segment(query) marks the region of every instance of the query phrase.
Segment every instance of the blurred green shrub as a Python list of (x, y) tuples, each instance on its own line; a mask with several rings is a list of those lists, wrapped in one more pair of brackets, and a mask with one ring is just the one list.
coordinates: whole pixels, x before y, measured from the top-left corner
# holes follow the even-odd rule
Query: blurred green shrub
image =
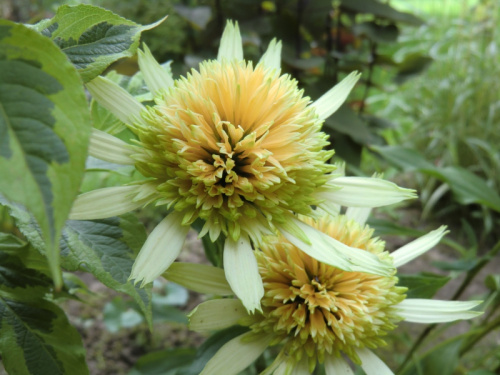
[[(402, 40), (403, 47), (397, 54), (397, 58), (427, 51), (434, 60), (426, 72), (415, 79), (395, 88), (391, 93), (372, 99), (380, 109), (378, 114), (398, 122), (400, 126), (385, 132), (386, 138), (390, 144), (411, 148), (421, 154), (436, 167), (457, 167), (465, 169), (486, 181), (489, 189), (499, 191), (500, 184), (500, 82), (497, 78), (500, 74), (499, 58), (500, 4), (493, 0), (483, 0), (471, 8), (464, 8), (461, 16), (454, 18), (433, 18), (418, 29), (404, 33)], [(444, 215), (455, 215), (459, 209), (456, 203), (465, 204), (456, 198), (449, 205), (446, 182), (428, 173), (422, 178), (417, 177), (425, 206), (424, 214), (429, 213), (432, 208)], [(478, 217), (483, 225), (487, 224), (486, 232), (496, 226), (487, 211), (470, 207), (465, 211), (458, 211), (470, 217)]]

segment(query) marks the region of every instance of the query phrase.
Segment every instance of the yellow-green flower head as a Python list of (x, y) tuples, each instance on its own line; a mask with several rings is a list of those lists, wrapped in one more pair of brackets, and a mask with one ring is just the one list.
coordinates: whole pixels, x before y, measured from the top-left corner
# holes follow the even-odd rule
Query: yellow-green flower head
[(201, 235), (208, 231), (214, 240), (221, 232), (237, 241), (242, 231), (250, 236), (260, 233), (259, 227), (284, 220), (286, 212), (292, 211), (307, 214), (311, 213), (311, 205), (320, 203), (313, 195), (318, 187), (324, 185), (333, 166), (326, 163), (333, 153), (323, 150), (327, 144), (326, 135), (320, 131), (322, 123), (295, 81), (287, 75), (278, 76), (275, 70), (259, 64), (254, 68), (251, 62), (224, 59), (202, 62), (198, 71), (194, 70), (163, 94), (155, 98), (156, 105), (147, 109), (143, 116), (148, 126), (138, 128), (139, 144), (136, 167), (144, 176), (152, 178), (160, 198), (170, 207), (183, 214), (183, 224), (190, 224), (199, 217), (206, 223)]
[(344, 245), (337, 241), (323, 239), (324, 247), (310, 246), (315, 238), (324, 236), (309, 226), (297, 221), (294, 214), (312, 215), (312, 205), (331, 211), (339, 205), (378, 207), (414, 197), (414, 192), (381, 179), (356, 177), (344, 177), (332, 172), (336, 168), (326, 163), (333, 153), (324, 150), (328, 138), (321, 131), (322, 122), (340, 107), (359, 78), (357, 73), (351, 74), (316, 101), (311, 102), (297, 86), (297, 82), (287, 75), (280, 75), (281, 44), (273, 40), (257, 65), (244, 61), (239, 27), (229, 22), (223, 34), (217, 60), (205, 61), (195, 70), (175, 81), (155, 60), (147, 48), (139, 52), (138, 60), (142, 75), (154, 101), (154, 105), (146, 107), (122, 88), (101, 76), (86, 85), (95, 99), (128, 126), (138, 138), (133, 146), (99, 130), (94, 130), (89, 149), (90, 155), (110, 162), (133, 165), (144, 177), (128, 185), (95, 190), (78, 197), (74, 204), (70, 219), (97, 219), (122, 214), (150, 203), (166, 206), (171, 211), (151, 233), (135, 261), (130, 278), (143, 283), (150, 283), (172, 264), (181, 250), (190, 224), (199, 217), (205, 223), (200, 236), (208, 233), (213, 242), (222, 234), (225, 238), (223, 260), (227, 278), (233, 290), (249, 311), (259, 310), (264, 290), (252, 246), (260, 243), (262, 236), (278, 230), (291, 242), (314, 258), (348, 271), (358, 270), (383, 275), (392, 273), (391, 267), (372, 254)]
[[(385, 344), (382, 337), (389, 331), (396, 327), (395, 323), (401, 320), (394, 306), (404, 300), (406, 288), (396, 286), (398, 281), (396, 276), (384, 276), (368, 274), (363, 272), (347, 272), (330, 265), (322, 263), (304, 253), (281, 236), (275, 237), (268, 236), (261, 246), (261, 252), (256, 252), (260, 273), (264, 282), (265, 293), (262, 300), (263, 312), (252, 317), (251, 331), (273, 334), (273, 339), (269, 345), (284, 343), (283, 353), (288, 356), (287, 365), (291, 370), (303, 359), (307, 359), (309, 371), (312, 372), (317, 362), (324, 363), (325, 355), (339, 357), (342, 352), (355, 362), (361, 363), (355, 348), (376, 348)], [(392, 263), (392, 259), (384, 249), (384, 243), (377, 238), (372, 238), (373, 230), (343, 216), (332, 217), (324, 216), (315, 222), (311, 219), (305, 219), (306, 222), (346, 245), (376, 254), (382, 261)]]
[[(297, 248), (282, 236), (267, 236), (255, 254), (265, 289), (261, 313), (248, 314), (237, 299), (217, 299), (202, 303), (190, 315), (190, 328), (200, 331), (210, 331), (238, 324), (249, 327), (249, 331), (226, 343), (207, 364), (201, 375), (236, 375), (255, 360), (267, 347), (279, 345), (281, 348), (275, 360), (262, 374), (271, 375), (312, 374), (318, 363), (323, 364), (327, 375), (352, 374), (351, 366), (345, 359), (362, 367), (368, 375), (392, 374), (391, 370), (370, 350), (385, 345), (384, 336), (402, 320), (421, 323), (444, 322), (475, 317), (480, 313), (469, 310), (480, 303), (476, 301), (465, 302), (418, 299), (406, 299), (405, 288), (397, 285), (398, 279), (396, 275), (375, 275), (357, 271), (351, 272), (318, 261)], [(342, 215), (332, 216), (323, 215), (316, 220), (305, 218), (306, 223), (346, 245), (376, 255), (381, 261), (400, 266), (433, 247), (445, 233), (444, 226), (389, 254), (384, 248), (384, 242), (373, 236), (373, 230), (364, 225), (364, 221)], [(199, 291), (224, 295), (229, 288), (222, 283), (217, 271), (177, 263), (173, 270), (167, 273), (167, 278)], [(189, 281), (188, 273), (196, 273), (199, 285)], [(211, 284), (208, 288), (200, 285), (210, 280)]]

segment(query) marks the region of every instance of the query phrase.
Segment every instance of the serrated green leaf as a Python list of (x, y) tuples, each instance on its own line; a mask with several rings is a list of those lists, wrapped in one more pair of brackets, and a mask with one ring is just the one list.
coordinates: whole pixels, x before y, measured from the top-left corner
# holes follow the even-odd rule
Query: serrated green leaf
[(52, 282), (50, 278), (36, 270), (24, 267), (20, 259), (9, 253), (0, 252), (0, 352), (6, 371), (11, 374), (26, 375), (48, 375), (67, 374), (84, 375), (89, 373), (85, 361), (85, 353), (80, 336), (74, 327), (70, 325), (63, 311), (55, 304), (43, 298), (52, 292)]
[[(97, 221), (67, 221), (60, 243), (61, 253), (61, 266), (69, 271), (83, 270), (91, 273), (103, 284), (117, 291), (125, 293), (133, 297), (143, 312), (150, 327), (152, 322), (151, 287), (142, 288), (136, 287), (128, 280), (135, 256), (140, 249), (146, 238), (145, 229), (135, 216), (131, 214)], [(20, 230), (34, 247), (43, 254), (45, 248), (45, 244), (40, 234), (40, 230), (28, 212), (21, 207), (13, 205), (10, 212)]]
[(61, 263), (64, 268), (71, 271), (82, 269), (92, 273), (97, 279), (110, 288), (127, 294), (133, 297), (143, 312), (149, 325), (152, 325), (151, 298), (151, 287), (141, 288), (128, 281), (134, 260), (134, 255), (139, 249), (146, 237), (144, 228), (133, 215), (127, 215), (119, 218), (115, 217), (93, 221), (75, 221), (69, 220), (63, 231), (63, 238), (61, 242)]
[(421, 273), (417, 274), (397, 274), (399, 281), (398, 286), (408, 287), (407, 298), (432, 298), (438, 290), (446, 284), (451, 278), (451, 277), (428, 273)]
[(27, 245), (27, 243), (19, 238), (11, 234), (7, 233), (0, 232), (0, 251), (16, 251), (20, 249), (21, 249)]
[(91, 127), (86, 98), (79, 76), (64, 54), (50, 41), (27, 27), (0, 19), (0, 176), (0, 193), (9, 205), (15, 202), (22, 205), (31, 212), (38, 223), (46, 246), (46, 252), (56, 286), (60, 286), (62, 281), (59, 267), (57, 246), (61, 231), (79, 187), (83, 173), (87, 146)]
[(119, 16), (105, 9), (91, 5), (82, 4), (75, 6), (64, 5), (58, 8), (55, 16), (48, 21), (44, 20), (33, 28), (54, 41), (68, 57), (77, 69), (85, 83), (96, 77), (101, 73), (111, 64), (121, 58), (133, 56), (139, 44), (141, 32), (154, 27), (164, 20), (151, 25), (143, 26)]

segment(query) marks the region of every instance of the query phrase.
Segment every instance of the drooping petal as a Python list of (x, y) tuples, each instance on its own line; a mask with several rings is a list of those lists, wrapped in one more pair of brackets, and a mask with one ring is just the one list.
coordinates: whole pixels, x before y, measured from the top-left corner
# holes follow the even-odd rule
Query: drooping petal
[(278, 73), (281, 68), (281, 55), (282, 45), (281, 41), (277, 41), (274, 37), (269, 44), (268, 48), (259, 61), (259, 64), (263, 64), (266, 68), (275, 69)]
[(200, 375), (232, 375), (237, 374), (246, 368), (262, 354), (271, 340), (272, 336), (263, 334), (258, 336), (251, 332), (247, 332), (229, 341), (221, 347), (213, 357), (208, 362)]
[(413, 189), (402, 188), (389, 181), (377, 178), (353, 177), (338, 177), (331, 180), (327, 186), (332, 187), (331, 191), (325, 190), (317, 194), (320, 199), (324, 199), (343, 206), (352, 207), (379, 207), (396, 203), (408, 199), (412, 199), (417, 197)]
[(362, 226), (365, 224), (371, 212), (371, 208), (361, 207), (348, 207), (346, 211), (345, 216), (356, 221), (356, 222)]
[(343, 358), (331, 355), (325, 355), (325, 369), (326, 375), (354, 375), (354, 373), (349, 365)]
[(395, 267), (398, 267), (405, 264), (426, 252), (435, 246), (442, 238), (449, 231), (446, 231), (447, 226), (441, 226), (441, 227), (409, 243), (395, 251), (391, 254), (393, 258)]
[(213, 266), (191, 263), (174, 262), (162, 276), (168, 280), (169, 280), (199, 293), (211, 294), (223, 296), (234, 294), (225, 277), (224, 270)]
[(133, 152), (127, 143), (103, 131), (93, 128), (91, 134), (88, 152), (93, 157), (113, 163), (127, 165), (134, 165), (135, 161), (130, 156)]
[(352, 89), (361, 76), (361, 74), (355, 71), (351, 73), (340, 82), (314, 102), (310, 105), (314, 107), (320, 119), (324, 120), (333, 114), (344, 102)]
[(224, 59), (230, 59), (243, 60), (243, 53), (242, 42), (238, 24), (238, 22), (234, 23), (228, 20), (222, 36), (218, 52), (217, 60), (221, 61)]
[(89, 220), (106, 218), (123, 214), (141, 207), (146, 204), (151, 200), (151, 196), (148, 195), (142, 199), (136, 199), (137, 195), (141, 193), (144, 185), (133, 185), (129, 186), (112, 187), (99, 189), (79, 195), (74, 202), (69, 217), (70, 220)]
[(212, 300), (199, 304), (189, 315), (189, 329), (200, 332), (224, 329), (233, 325), (237, 324), (239, 320), (248, 316), (245, 308), (239, 300), (235, 299), (220, 299), (216, 300)]
[(366, 251), (348, 246), (340, 242), (305, 223), (292, 216), (287, 219), (298, 227), (309, 238), (310, 244), (306, 243), (301, 239), (290, 232), (285, 224), (277, 227), (287, 240), (304, 252), (319, 261), (333, 266), (346, 271), (354, 271), (363, 272), (380, 275), (390, 275), (394, 269), (393, 265), (382, 261), (375, 255)]
[(118, 119), (127, 124), (130, 125), (141, 121), (140, 113), (145, 109), (143, 105), (124, 89), (117, 84), (106, 78), (99, 76), (86, 84), (86, 87), (96, 101), (115, 115)]
[(367, 375), (395, 375), (384, 362), (377, 356), (373, 352), (366, 348), (361, 349), (354, 349), (362, 361), (361, 366)]
[(225, 241), (223, 257), (223, 261), (226, 278), (233, 291), (242, 302), (246, 309), (250, 312), (257, 310), (261, 311), (260, 301), (264, 294), (264, 289), (261, 277), (258, 270), (257, 260), (254, 255), (248, 236), (242, 234), (239, 240), (235, 241), (229, 237)]
[(143, 47), (144, 51), (138, 50), (138, 62), (140, 70), (142, 73), (147, 86), (154, 96), (158, 94), (162, 91), (173, 85), (174, 83), (172, 76), (168, 74), (156, 60), (151, 53), (148, 47), (144, 43)]
[(407, 321), (411, 322), (428, 324), (429, 323), (436, 323), (449, 322), (457, 320), (470, 319), (482, 314), (480, 311), (469, 311), (481, 303), (481, 301), (449, 301), (425, 299), (405, 299), (405, 300), (394, 306), (398, 309), (398, 314)]
[(310, 371), (309, 362), (309, 358), (305, 356), (301, 359), (301, 360), (295, 363), (293, 363), (290, 359), (289, 361), (288, 368), (292, 367), (292, 371), (289, 375), (308, 375), (312, 374), (312, 371)]
[(134, 279), (136, 283), (142, 281), (142, 285), (148, 284), (161, 275), (175, 260), (182, 249), (189, 227), (181, 225), (183, 214), (179, 212), (172, 212), (165, 217), (154, 229), (147, 239), (139, 253), (134, 263), (129, 279)]

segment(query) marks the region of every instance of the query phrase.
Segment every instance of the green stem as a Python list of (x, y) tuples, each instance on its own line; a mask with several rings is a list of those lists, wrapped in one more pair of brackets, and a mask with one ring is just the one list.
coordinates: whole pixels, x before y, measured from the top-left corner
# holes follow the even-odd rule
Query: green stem
[(470, 270), (468, 271), (466, 276), (462, 283), (454, 295), (452, 300), (457, 300), (462, 294), (470, 283), (481, 270), (495, 255), (499, 253), (500, 249), (500, 240), (488, 253), (484, 255), (480, 261)]
[(369, 41), (370, 45), (370, 55), (368, 63), (368, 75), (367, 80), (365, 86), (365, 90), (361, 102), (358, 114), (361, 115), (363, 112), (365, 107), (365, 103), (367, 99), (370, 88), (372, 85), (373, 71), (374, 71), (376, 56), (376, 52), (377, 44), (371, 40)]
[(460, 356), (464, 355), (466, 353), (471, 349), (472, 349), (475, 344), (480, 341), (483, 337), (492, 332), (496, 329), (500, 327), (500, 315), (499, 315), (492, 321), (483, 327), (480, 332), (476, 335), (470, 340), (467, 341), (460, 349)]

